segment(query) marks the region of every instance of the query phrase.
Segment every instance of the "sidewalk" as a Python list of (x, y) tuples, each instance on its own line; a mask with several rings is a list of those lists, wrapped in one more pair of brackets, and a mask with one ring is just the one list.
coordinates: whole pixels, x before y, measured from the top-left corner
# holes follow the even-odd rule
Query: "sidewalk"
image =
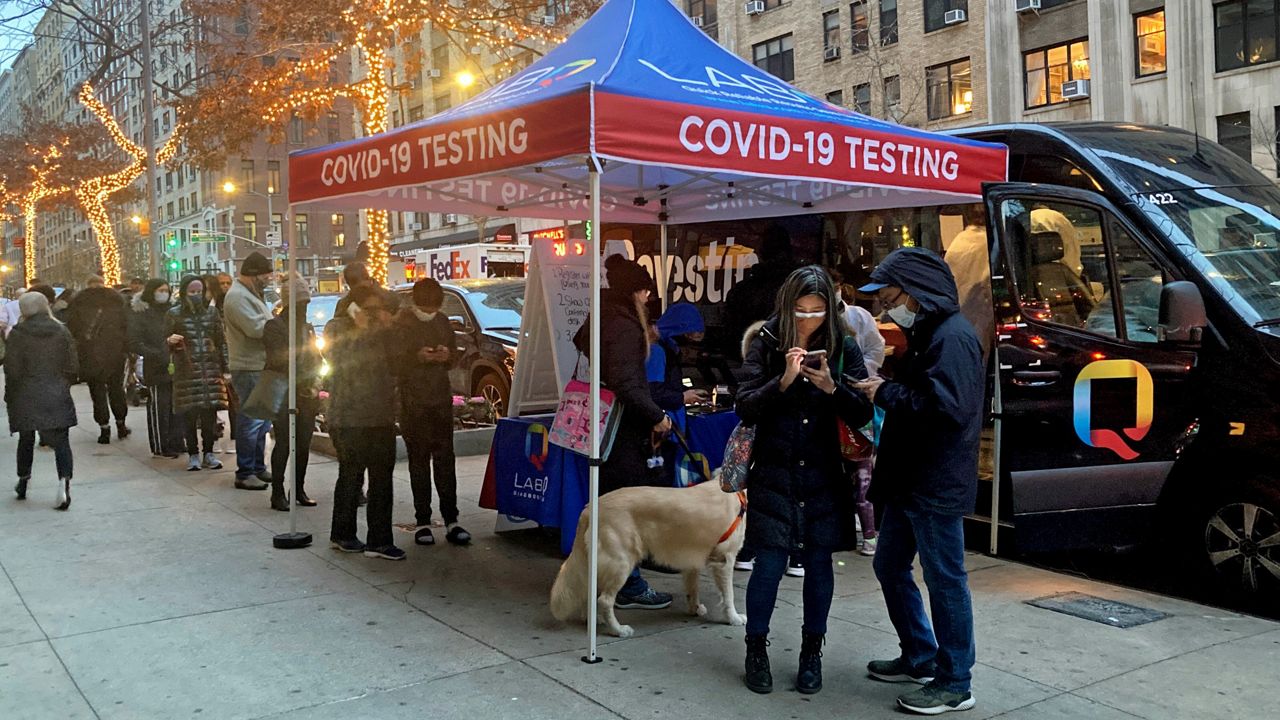
[[(40, 450), (27, 502), (13, 499), (11, 464), (0, 475), (0, 717), (6, 720), (240, 718), (568, 718), (900, 718), (892, 700), (907, 687), (876, 683), (863, 676), (867, 659), (894, 657), (897, 649), (867, 558), (841, 554), (825, 661), (825, 690), (813, 697), (790, 691), (799, 642), (801, 580), (785, 579), (773, 625), (774, 694), (757, 696), (742, 687), (743, 631), (690, 618), (681, 611), (619, 611), (638, 633), (626, 641), (602, 635), (602, 665), (583, 665), (585, 629), (553, 621), (545, 602), (559, 562), (555, 538), (531, 532), (494, 536), (492, 513), (477, 508), (484, 458), (459, 460), (463, 524), (476, 536), (472, 546), (415, 547), (409, 533), (396, 534), (409, 559), (398, 563), (336, 553), (326, 545), (335, 463), (313, 455), (307, 489), (321, 506), (301, 511), (302, 527), (316, 536), (310, 550), (274, 551), (270, 536), (287, 528), (287, 515), (268, 509), (268, 493), (233, 490), (233, 456), (222, 455), (225, 471), (184, 472), (184, 461), (149, 458), (142, 410), (131, 410), (132, 438), (99, 447), (84, 387), (75, 388), (81, 424), (71, 435), (77, 463), (70, 511), (53, 511), (55, 484), (52, 453)], [(1279, 676), (1280, 624), (974, 555), (969, 558), (979, 645), (973, 688), (979, 705), (964, 718), (1160, 720), (1255, 717), (1267, 714)], [(1168, 613), (1169, 618), (1122, 630), (1026, 605), (1025, 601), (1072, 590)], [(407, 469), (402, 462), (396, 472), (396, 522), (412, 521)], [(0, 436), (0, 459), (12, 464), (17, 437)], [(658, 588), (677, 593), (679, 577), (656, 576)], [(737, 606), (742, 610), (746, 575), (738, 573)]]

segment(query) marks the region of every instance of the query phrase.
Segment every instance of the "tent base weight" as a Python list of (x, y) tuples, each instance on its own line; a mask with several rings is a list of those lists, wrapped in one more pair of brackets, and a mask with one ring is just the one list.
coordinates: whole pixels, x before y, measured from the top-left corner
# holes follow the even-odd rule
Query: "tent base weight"
[(599, 664), (604, 660), (598, 656), (593, 659), (589, 656), (582, 656), (581, 661), (587, 664)]
[(296, 549), (308, 547), (312, 544), (312, 534), (303, 532), (291, 532), (275, 535), (273, 538), (273, 546), (278, 549)]

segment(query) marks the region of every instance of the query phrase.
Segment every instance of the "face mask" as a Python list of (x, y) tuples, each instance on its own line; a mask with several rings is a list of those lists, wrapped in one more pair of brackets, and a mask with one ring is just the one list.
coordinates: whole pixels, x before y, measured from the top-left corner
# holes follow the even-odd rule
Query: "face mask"
[(192, 294), (185, 297), (190, 305), (199, 307), (205, 305), (205, 299), (203, 294)]
[(918, 314), (912, 311), (904, 304), (891, 308), (888, 312), (891, 319), (900, 326), (904, 328), (909, 328), (913, 326)]
[(796, 311), (794, 315), (796, 319), (821, 319), (826, 317), (826, 311), (810, 312), (804, 312)]
[(170, 293), (166, 292), (155, 292), (154, 295), (155, 302), (158, 304), (167, 304), (170, 298)]
[(414, 315), (421, 321), (426, 322), (432, 321), (437, 316), (438, 312), (426, 312), (414, 306), (413, 311)]

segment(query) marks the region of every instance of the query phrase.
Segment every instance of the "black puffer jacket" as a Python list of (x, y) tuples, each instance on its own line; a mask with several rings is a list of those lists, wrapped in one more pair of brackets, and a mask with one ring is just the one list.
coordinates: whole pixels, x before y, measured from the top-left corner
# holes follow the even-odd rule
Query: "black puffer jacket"
[(228, 408), (228, 394), (223, 374), (227, 372), (227, 352), (221, 317), (216, 307), (206, 303), (193, 305), (185, 298), (169, 311), (168, 333), (182, 336), (184, 340), (181, 350), (173, 352), (172, 357), (175, 370), (173, 396), (174, 406), (177, 411), (198, 410), (222, 410)]
[(129, 351), (143, 358), (143, 383), (150, 386), (172, 383), (172, 379), (168, 372), (169, 352), (166, 342), (168, 325), (168, 315), (169, 305), (144, 301), (143, 297), (149, 294), (145, 292), (132, 298), (128, 323)]
[[(458, 360), (458, 342), (448, 316), (440, 312), (430, 321), (421, 321), (416, 317), (412, 304), (401, 308), (394, 321), (395, 334), (394, 345), (402, 419), (421, 414), (422, 409), (430, 407), (438, 408), (451, 406), (453, 396), (449, 375), (450, 370)], [(428, 363), (417, 357), (421, 349), (429, 347), (433, 348), (442, 345), (451, 351), (448, 361)]]
[(836, 550), (852, 549), (856, 542), (854, 488), (842, 466), (837, 416), (858, 429), (871, 419), (871, 407), (862, 394), (848, 386), (852, 380), (866, 379), (866, 368), (854, 340), (846, 337), (841, 355), (828, 362), (834, 376), (842, 368), (835, 392), (829, 396), (799, 376), (785, 392), (780, 388), (786, 360), (778, 338), (777, 318), (768, 321), (751, 341), (745, 353), (743, 371), (746, 379), (740, 386), (735, 408), (742, 422), (757, 428), (748, 480), (747, 544), (754, 548), (803, 549), (814, 546)]
[(118, 380), (122, 375), (127, 352), (128, 332), (128, 312), (124, 298), (116, 291), (103, 287), (91, 287), (80, 292), (73, 298), (66, 311), (68, 328), (77, 342), (81, 377), (92, 380)]
[(70, 393), (70, 385), (78, 370), (78, 360), (74, 340), (66, 327), (49, 316), (41, 314), (21, 320), (11, 331), (6, 342), (5, 373), (5, 396), (11, 433), (67, 428), (77, 425), (76, 409)]
[(936, 255), (924, 249), (901, 249), (890, 255), (872, 274), (872, 280), (900, 287), (922, 306), (913, 327), (904, 329), (909, 349), (897, 363), (894, 380), (881, 385), (874, 403), (886, 411), (869, 497), (875, 504), (890, 502), (943, 514), (960, 515), (973, 512), (976, 498), (977, 467), (985, 384), (981, 346), (971, 324), (959, 313), (956, 287), (948, 266)]
[[(601, 376), (603, 386), (614, 393), (623, 406), (622, 419), (611, 451), (601, 470), (600, 487), (602, 494), (622, 487), (647, 485), (655, 481), (644, 464), (652, 453), (650, 437), (653, 426), (662, 420), (664, 413), (652, 399), (645, 369), (648, 344), (647, 331), (630, 296), (606, 290), (602, 294), (600, 321), (602, 343)], [(575, 348), (589, 357), (590, 337), (590, 322), (585, 322), (574, 338)]]

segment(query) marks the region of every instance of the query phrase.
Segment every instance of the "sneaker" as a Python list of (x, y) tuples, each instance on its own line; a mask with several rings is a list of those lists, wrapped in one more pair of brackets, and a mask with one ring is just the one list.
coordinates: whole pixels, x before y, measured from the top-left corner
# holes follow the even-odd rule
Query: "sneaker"
[(877, 545), (877, 538), (873, 538), (868, 539), (864, 539), (861, 544), (859, 550), (859, 554), (863, 556), (874, 557)]
[(429, 525), (425, 526), (419, 526), (415, 531), (414, 540), (415, 544), (422, 546), (431, 546), (435, 544), (435, 539), (433, 534)]
[(754, 560), (737, 560), (734, 564), (734, 569), (737, 571), (745, 571), (749, 572), (753, 570), (754, 566)]
[(876, 660), (868, 663), (867, 670), (869, 677), (886, 682), (901, 683), (909, 682), (925, 685), (933, 681), (933, 671), (932, 667), (917, 669), (910, 668), (904, 659), (900, 657), (893, 660)]
[(788, 576), (802, 578), (805, 576), (805, 572), (803, 564), (797, 561), (793, 561), (789, 563), (785, 573)]
[(404, 560), (406, 556), (405, 551), (393, 545), (389, 545), (376, 548), (365, 548), (364, 553), (365, 557), (379, 558), (396, 561)]
[(266, 470), (262, 472), (256, 474), (257, 479), (265, 483), (272, 483), (272, 476), (270, 472)]
[(632, 596), (620, 594), (616, 597), (614, 605), (615, 609), (643, 609), (654, 610), (668, 608), (672, 602), (672, 596), (649, 587), (641, 594)]
[(331, 548), (338, 550), (345, 553), (359, 553), (365, 551), (365, 544), (357, 539), (339, 540), (331, 539), (330, 544)]
[(251, 476), (247, 478), (237, 478), (234, 483), (235, 488), (244, 490), (259, 491), (265, 490), (271, 485)]
[(212, 452), (208, 452), (203, 455), (202, 468), (215, 470), (222, 469), (223, 465), (220, 460), (218, 460)]
[(187, 471), (199, 471), (201, 468), (201, 460), (198, 454), (189, 455)]
[(953, 711), (965, 711), (973, 708), (976, 703), (971, 692), (953, 692), (931, 683), (922, 688), (898, 697), (897, 702), (898, 706), (907, 711), (923, 715), (936, 715)]

